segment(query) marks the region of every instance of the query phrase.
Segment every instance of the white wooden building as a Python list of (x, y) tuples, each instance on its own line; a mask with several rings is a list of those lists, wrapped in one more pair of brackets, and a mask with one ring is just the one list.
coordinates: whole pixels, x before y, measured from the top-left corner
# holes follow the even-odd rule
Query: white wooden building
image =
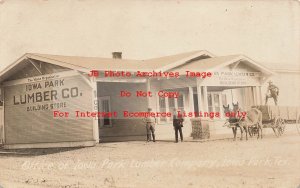
[[(126, 118), (122, 115), (124, 110), (132, 112), (146, 111), (149, 106), (156, 112), (171, 112), (174, 108), (189, 112), (219, 112), (222, 116), (212, 120), (218, 122), (224, 122), (223, 105), (239, 102), (240, 106), (246, 110), (253, 105), (264, 104), (263, 99), (268, 80), (276, 78), (277, 73), (244, 55), (216, 56), (204, 50), (145, 60), (127, 60), (120, 57), (114, 58), (80, 57), (29, 53), (24, 55), (0, 73), (1, 93), (1, 99), (4, 104), (0, 109), (2, 137), (5, 148), (33, 148), (56, 147), (92, 146), (99, 142), (111, 141), (144, 140), (146, 132), (141, 118)], [(105, 71), (123, 71), (130, 72), (133, 76), (137, 71), (154, 72), (178, 72), (181, 76), (177, 78), (137, 77), (103, 77)], [(170, 118), (158, 118), (159, 124), (156, 131), (157, 139), (173, 139), (173, 133)], [(74, 116), (74, 111), (88, 111), (115, 112), (118, 116), (101, 118), (78, 118)], [(214, 76), (207, 78), (185, 77), (186, 71), (203, 72), (211, 72)], [(158, 91), (179, 92), (179, 98), (170, 98), (158, 97)], [(63, 112), (70, 112), (69, 117), (55, 117), (52, 112), (56, 110)], [(136, 91), (153, 92), (151, 97), (139, 97), (135, 96)], [(185, 129), (185, 136), (189, 136), (191, 130), (187, 117)], [(91, 70), (96, 70), (100, 72), (100, 77), (92, 77), (88, 76)], [(121, 91), (131, 92), (132, 97), (120, 97)], [(223, 131), (215, 126), (211, 129), (216, 134)], [(292, 97), (299, 101), (300, 97), (299, 93)], [(295, 78), (299, 84), (299, 74), (295, 73)], [(282, 93), (284, 85), (280, 86)]]

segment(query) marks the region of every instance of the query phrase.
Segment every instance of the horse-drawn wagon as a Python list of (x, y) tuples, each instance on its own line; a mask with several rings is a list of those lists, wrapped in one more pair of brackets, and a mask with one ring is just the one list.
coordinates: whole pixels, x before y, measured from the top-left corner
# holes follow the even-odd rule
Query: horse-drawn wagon
[(257, 133), (257, 138), (262, 138), (262, 115), (261, 111), (256, 108), (253, 108), (244, 113), (244, 117), (243, 115), (242, 117), (237, 115), (241, 110), (238, 103), (236, 104), (233, 103), (233, 108), (234, 109), (230, 110), (229, 105), (225, 106), (223, 105), (225, 116), (228, 117), (227, 121), (224, 126), (226, 126), (233, 129), (232, 130), (234, 135), (234, 141), (236, 138), (237, 133), (237, 129), (239, 126), (241, 133), (241, 141), (243, 138), (243, 129), (245, 132), (246, 136), (246, 140), (248, 140), (248, 132), (251, 137)]
[(300, 109), (299, 107), (283, 106), (267, 106), (262, 105), (260, 106), (256, 106), (256, 108), (260, 110), (262, 113), (262, 123), (264, 128), (272, 128), (276, 136), (280, 136), (284, 133), (286, 125), (287, 124), (298, 123), (299, 119)]
[[(233, 129), (234, 139), (236, 138), (236, 128), (240, 126), (241, 132), (241, 140), (243, 135), (243, 128), (246, 134), (246, 140), (248, 132), (251, 137), (256, 134), (262, 138), (262, 128), (272, 128), (273, 132), (277, 137), (282, 135), (285, 130), (286, 124), (293, 123), (298, 123), (297, 126), (300, 122), (300, 107), (277, 106), (261, 105), (259, 106), (253, 106), (249, 111), (248, 109), (247, 114), (244, 119), (240, 118), (232, 117), (229, 118), (226, 124), (229, 127)], [(233, 104), (233, 112), (240, 110), (238, 104)], [(224, 107), (224, 111), (229, 111), (229, 105)]]

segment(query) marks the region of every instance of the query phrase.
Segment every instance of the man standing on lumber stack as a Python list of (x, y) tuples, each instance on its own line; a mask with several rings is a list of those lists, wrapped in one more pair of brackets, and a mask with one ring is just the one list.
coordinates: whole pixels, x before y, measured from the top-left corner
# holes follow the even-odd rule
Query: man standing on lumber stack
[(267, 82), (269, 83), (265, 100), (265, 105), (267, 105), (268, 99), (269, 98), (273, 98), (276, 106), (277, 104), (279, 92), (279, 88), (272, 83), (272, 81)]

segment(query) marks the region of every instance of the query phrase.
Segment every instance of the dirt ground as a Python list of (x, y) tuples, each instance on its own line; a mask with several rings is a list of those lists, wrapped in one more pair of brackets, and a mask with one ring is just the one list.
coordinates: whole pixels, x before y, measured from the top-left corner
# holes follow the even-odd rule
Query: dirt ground
[(155, 143), (137, 142), (103, 143), (93, 147), (86, 148), (18, 150), (12, 151), (0, 150), (0, 187), (70, 187), (150, 187), (206, 187), (273, 187), (287, 187), (296, 188), (300, 186), (300, 136), (291, 124), (291, 128), (281, 137), (277, 138), (272, 134), (266, 134), (262, 141), (252, 137), (249, 141), (234, 141), (227, 139), (201, 142), (188, 139), (182, 143), (175, 143), (170, 140), (162, 140)]

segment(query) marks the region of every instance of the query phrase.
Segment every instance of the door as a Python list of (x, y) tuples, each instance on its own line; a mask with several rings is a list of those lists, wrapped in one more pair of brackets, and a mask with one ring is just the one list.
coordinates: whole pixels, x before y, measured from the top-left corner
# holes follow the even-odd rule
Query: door
[[(104, 96), (106, 97), (99, 97), (98, 100), (98, 111), (101, 112), (111, 112), (111, 110), (110, 97), (108, 96)], [(98, 123), (100, 126), (101, 127), (110, 127), (112, 126), (111, 117), (99, 117), (98, 119)]]
[(3, 105), (2, 107), (0, 103), (0, 144), (3, 144), (4, 140), (4, 114), (3, 111), (4, 113), (3, 107)]

